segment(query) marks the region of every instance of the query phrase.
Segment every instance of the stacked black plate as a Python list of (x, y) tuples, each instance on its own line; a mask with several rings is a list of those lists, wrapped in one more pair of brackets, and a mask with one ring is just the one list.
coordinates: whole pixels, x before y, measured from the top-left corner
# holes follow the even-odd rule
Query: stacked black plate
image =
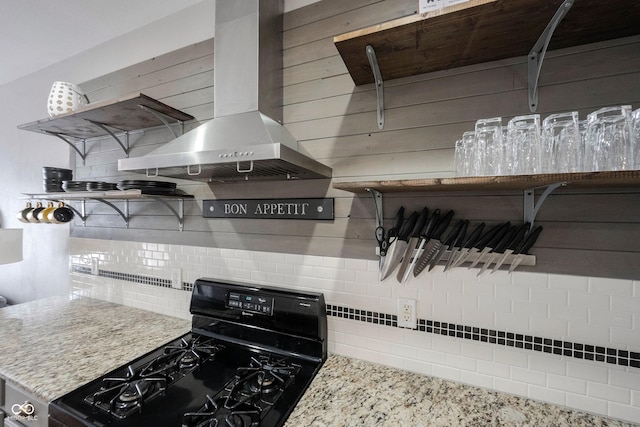
[(123, 180), (118, 182), (117, 189), (124, 190), (139, 189), (143, 194), (158, 195), (171, 195), (175, 193), (176, 189), (176, 183), (171, 182), (140, 180)]
[(68, 181), (73, 179), (72, 174), (72, 170), (52, 167), (43, 167), (43, 187), (45, 192), (63, 192), (64, 190), (62, 187), (63, 181)]
[(118, 190), (117, 184), (113, 183), (103, 182), (87, 182), (86, 185), (86, 191), (107, 191)]
[(62, 189), (67, 192), (72, 192), (87, 191), (87, 187), (88, 181), (77, 181), (65, 180), (62, 184)]

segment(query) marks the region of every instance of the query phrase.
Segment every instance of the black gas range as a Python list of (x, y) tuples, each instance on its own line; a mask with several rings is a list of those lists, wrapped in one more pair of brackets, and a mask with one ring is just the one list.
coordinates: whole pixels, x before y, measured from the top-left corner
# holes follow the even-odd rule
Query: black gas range
[(54, 401), (49, 406), (49, 426), (109, 426), (120, 427), (167, 426), (190, 427), (263, 427), (282, 426), (327, 357), (327, 333), (326, 308), (323, 295), (200, 278), (194, 284), (190, 309), (193, 316), (191, 332), (98, 378)]

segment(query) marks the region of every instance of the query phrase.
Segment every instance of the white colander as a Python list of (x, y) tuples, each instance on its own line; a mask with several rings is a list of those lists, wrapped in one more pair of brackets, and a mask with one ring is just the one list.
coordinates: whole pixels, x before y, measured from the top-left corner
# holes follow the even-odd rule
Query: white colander
[(49, 97), (47, 105), (49, 117), (52, 117), (73, 112), (82, 107), (88, 104), (88, 99), (80, 89), (79, 87), (71, 83), (56, 81), (53, 84)]

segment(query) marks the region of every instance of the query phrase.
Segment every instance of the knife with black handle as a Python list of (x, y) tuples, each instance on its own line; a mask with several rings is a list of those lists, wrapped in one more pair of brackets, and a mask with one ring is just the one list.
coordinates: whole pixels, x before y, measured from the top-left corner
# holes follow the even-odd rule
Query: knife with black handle
[(417, 261), (420, 254), (423, 250), (425, 245), (429, 240), (435, 228), (439, 222), (440, 218), (440, 209), (436, 209), (431, 216), (428, 221), (425, 227), (423, 232), (420, 236), (420, 242), (416, 254), (411, 261), (410, 266), (406, 269), (402, 279), (402, 283), (405, 283), (409, 276), (409, 274), (412, 270)]
[(403, 278), (407, 269), (410, 264), (414, 254), (414, 250), (419, 246), (420, 236), (427, 223), (428, 215), (428, 208), (424, 207), (420, 214), (411, 233), (411, 237), (404, 253), (402, 257), (402, 261), (396, 277), (398, 282), (402, 282), (402, 278)]
[(429, 262), (429, 266), (428, 271), (431, 271), (438, 263), (443, 257), (445, 252), (459, 244), (463, 240), (467, 230), (469, 222), (468, 220), (461, 220), (451, 229), (450, 233), (443, 243), (438, 249), (436, 254), (433, 256)]
[(457, 251), (453, 252), (452, 253), (445, 267), (444, 272), (451, 268), (455, 267), (460, 264), (458, 262), (476, 243), (480, 238), (482, 232), (485, 226), (485, 222), (482, 222), (474, 229), (465, 242), (458, 247)]
[(486, 260), (477, 275), (479, 276), (485, 272), (488, 267), (492, 264), (494, 260), (504, 252), (511, 243), (518, 232), (519, 227), (515, 226), (511, 226), (503, 236), (500, 240), (490, 252)]
[(459, 266), (470, 259), (474, 260), (474, 255), (478, 254), (480, 250), (487, 246), (489, 242), (495, 235), (505, 224), (496, 224), (486, 232), (469, 248), (465, 254), (460, 256), (456, 262), (455, 266)]
[(489, 240), (485, 242), (483, 238), (476, 246), (480, 252), (478, 254), (475, 259), (468, 268), (472, 268), (476, 266), (486, 254), (493, 250), (493, 249), (500, 241), (504, 236), (509, 229), (512, 224), (508, 221), (500, 225), (492, 236), (489, 236)]
[(379, 263), (379, 272), (381, 273), (385, 262), (386, 256), (390, 243), (397, 238), (397, 233), (402, 223), (404, 215), (404, 208), (402, 205), (396, 214), (392, 227), (385, 233), (383, 226), (378, 226), (375, 231), (375, 236), (379, 246), (379, 254), (380, 258)]
[(448, 226), (454, 214), (455, 213), (451, 210), (441, 218), (438, 224), (435, 228), (421, 255), (419, 257), (413, 269), (413, 276), (415, 277), (422, 272), (442, 244), (440, 237)]
[(517, 255), (512, 262), (509, 269), (510, 273), (514, 271), (524, 258), (524, 257), (535, 243), (543, 229), (543, 226), (538, 226), (533, 230), (532, 230), (526, 238), (522, 245), (516, 251)]
[(413, 212), (401, 227), (398, 232), (397, 239), (391, 243), (387, 251), (386, 259), (381, 272), (380, 280), (386, 279), (397, 266), (408, 244), (410, 234), (414, 227), (419, 215), (417, 212)]
[(491, 272), (492, 274), (500, 268), (508, 257), (515, 252), (517, 248), (523, 244), (530, 229), (532, 223), (526, 222), (519, 228), (516, 234), (500, 258), (496, 263)]

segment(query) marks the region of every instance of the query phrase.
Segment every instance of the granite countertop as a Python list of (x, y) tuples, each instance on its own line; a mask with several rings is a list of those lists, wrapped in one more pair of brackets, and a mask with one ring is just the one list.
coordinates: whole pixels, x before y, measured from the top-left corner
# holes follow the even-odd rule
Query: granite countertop
[(630, 426), (634, 424), (622, 422), (502, 393), (495, 392), (450, 381), (422, 375), (331, 354), (311, 385), (288, 419), (285, 427), (307, 426), (311, 427), (384, 426), (530, 426)]
[(191, 326), (189, 321), (103, 301), (86, 298), (53, 297), (7, 307), (0, 309), (0, 375), (41, 400), (48, 402), (111, 370), (188, 332)]

